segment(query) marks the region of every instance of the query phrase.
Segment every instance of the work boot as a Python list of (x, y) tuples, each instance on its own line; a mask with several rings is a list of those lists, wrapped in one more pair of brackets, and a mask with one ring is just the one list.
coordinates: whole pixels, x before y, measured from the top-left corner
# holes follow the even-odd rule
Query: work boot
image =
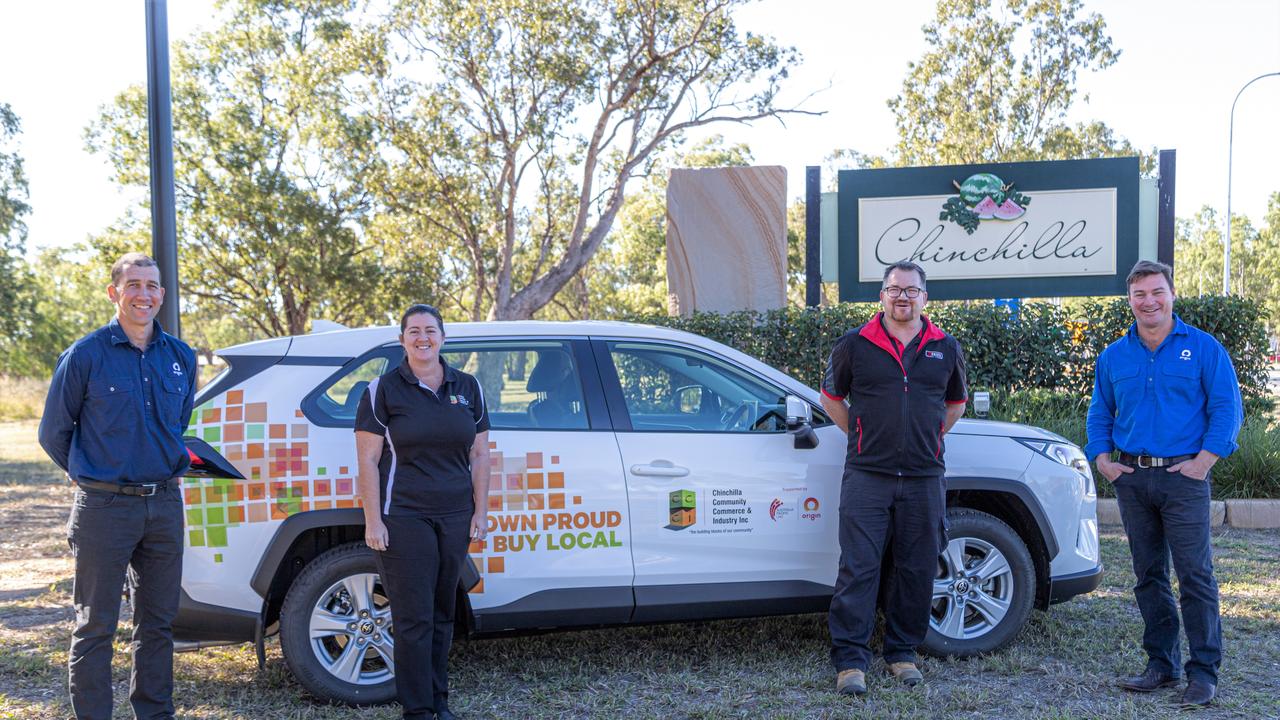
[(1194, 708), (1207, 706), (1211, 704), (1216, 694), (1216, 686), (1212, 683), (1201, 680), (1192, 679), (1188, 683), (1181, 697), (1181, 705), (1185, 708)]
[(1122, 679), (1119, 684), (1123, 689), (1135, 692), (1151, 692), (1161, 688), (1175, 686), (1178, 681), (1178, 677), (1148, 667), (1142, 674)]
[(846, 695), (861, 695), (867, 693), (867, 688), (864, 671), (859, 669), (848, 669), (839, 672), (837, 678), (836, 689), (839, 694)]
[(922, 674), (915, 664), (911, 662), (895, 662), (887, 665), (887, 671), (897, 680), (909, 686), (914, 686), (920, 683), (923, 679)]

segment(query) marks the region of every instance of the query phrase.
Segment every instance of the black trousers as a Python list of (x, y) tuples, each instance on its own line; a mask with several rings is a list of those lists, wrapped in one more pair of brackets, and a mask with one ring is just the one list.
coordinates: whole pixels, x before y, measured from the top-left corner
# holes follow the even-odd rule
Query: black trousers
[(376, 554), (380, 575), (390, 603), (393, 623), (395, 674), (398, 697), (405, 719), (431, 719), (435, 712), (447, 707), (448, 689), (447, 661), (453, 635), (456, 596), (462, 564), (467, 561), (471, 510), (440, 516), (382, 516), (388, 531), (388, 550)]
[(73, 598), (76, 620), (69, 655), (69, 688), (73, 711), (79, 720), (109, 720), (112, 715), (113, 699), (111, 674), (112, 642), (118, 623), (122, 592), (127, 576), (133, 605), (132, 668), (130, 683), (130, 699), (135, 717), (141, 720), (173, 719), (173, 641), (171, 625), (177, 612), (180, 594), (183, 547), (183, 509), (180, 490), (174, 482), (168, 489), (148, 498), (77, 488), (68, 526), (68, 537), (75, 563)]
[(886, 663), (916, 661), (916, 648), (924, 641), (928, 628), (933, 588), (944, 529), (945, 489), (943, 477), (906, 477), (846, 469), (841, 488), (839, 536), (840, 566), (829, 614), (829, 629), (832, 641), (831, 660), (837, 671), (849, 669), (867, 670), (872, 657), (869, 644), (874, 629), (877, 600), (881, 583), (881, 568), (886, 548), (892, 542), (893, 562), (885, 591), (883, 656)]

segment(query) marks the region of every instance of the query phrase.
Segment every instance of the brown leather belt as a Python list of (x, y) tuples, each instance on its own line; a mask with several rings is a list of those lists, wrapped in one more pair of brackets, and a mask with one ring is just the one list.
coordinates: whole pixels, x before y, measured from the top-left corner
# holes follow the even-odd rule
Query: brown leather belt
[(83, 480), (75, 480), (76, 484), (84, 488), (126, 495), (148, 497), (168, 489), (169, 481), (163, 481), (155, 483), (137, 483), (123, 484)]
[(1194, 458), (1195, 454), (1187, 454), (1169, 457), (1154, 457), (1147, 455), (1134, 455), (1121, 451), (1119, 455), (1118, 461), (1123, 464), (1145, 469), (1167, 467)]

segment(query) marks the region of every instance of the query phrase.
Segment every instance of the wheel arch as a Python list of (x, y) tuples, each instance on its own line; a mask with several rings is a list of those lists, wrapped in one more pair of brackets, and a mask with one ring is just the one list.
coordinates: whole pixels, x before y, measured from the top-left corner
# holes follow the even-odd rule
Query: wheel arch
[(1029, 487), (1016, 480), (979, 477), (955, 477), (947, 476), (947, 506), (968, 508), (988, 513), (1010, 526), (1026, 545), (1031, 555), (1036, 574), (1036, 595), (1034, 607), (1043, 610), (1049, 607), (1051, 585), (1050, 562), (1059, 553), (1059, 545), (1044, 509)]
[(332, 548), (364, 538), (363, 510), (359, 508), (339, 508), (303, 512), (289, 517), (280, 524), (261, 557), (249, 585), (264, 598), (262, 627), (267, 628), (277, 622), (284, 598), (293, 582), (310, 561)]

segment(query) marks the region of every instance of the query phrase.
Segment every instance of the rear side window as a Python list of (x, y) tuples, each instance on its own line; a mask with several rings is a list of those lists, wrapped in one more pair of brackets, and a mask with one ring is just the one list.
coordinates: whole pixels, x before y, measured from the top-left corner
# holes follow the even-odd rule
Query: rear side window
[(467, 342), (447, 342), (441, 353), (447, 363), (476, 377), (482, 386), (491, 427), (497, 429), (571, 430), (589, 428), (580, 373), (568, 342), (529, 340), (523, 341)]
[(380, 349), (377, 354), (367, 357), (348, 368), (342, 373), (329, 379), (318, 394), (314, 395), (312, 408), (303, 408), (318, 411), (328, 422), (321, 423), (328, 426), (353, 426), (358, 404), (365, 390), (372, 380), (384, 374), (403, 358), (403, 350), (398, 347)]

